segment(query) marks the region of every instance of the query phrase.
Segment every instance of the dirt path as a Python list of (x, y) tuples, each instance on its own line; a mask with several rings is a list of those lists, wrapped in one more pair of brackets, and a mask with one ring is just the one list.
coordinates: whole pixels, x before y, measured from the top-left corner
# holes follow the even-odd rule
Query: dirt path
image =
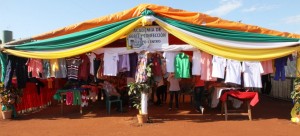
[(121, 114), (116, 111), (112, 111), (111, 116), (107, 116), (103, 102), (95, 103), (84, 109), (83, 116), (78, 112), (79, 108), (71, 106), (66, 107), (64, 115), (60, 115), (60, 107), (57, 105), (49, 107), (38, 112), (27, 115), (22, 115), (19, 119), (13, 120), (6, 120), (0, 119), (0, 136), (20, 136), (18, 135), (25, 136), (40, 135), (44, 136), (63, 135), (70, 135), (75, 136), (79, 135), (90, 136), (98, 135), (113, 136), (120, 136), (124, 135), (129, 136), (139, 136), (180, 135), (189, 135), (234, 136), (251, 136), (255, 135), (274, 136), (299, 136), (300, 125), (294, 124), (289, 121), (290, 115), (289, 113), (292, 106), (290, 102), (272, 99), (268, 97), (263, 96), (260, 100), (259, 104), (252, 109), (253, 121), (248, 121), (247, 116), (229, 116), (229, 121), (224, 121), (224, 116), (219, 115), (221, 109), (210, 109), (206, 108), (205, 114), (201, 115), (193, 110), (188, 102), (180, 104), (180, 109), (177, 111), (168, 111), (166, 104), (161, 107), (154, 106), (150, 106), (149, 110), (149, 114), (153, 122), (142, 126), (138, 126), (135, 116), (137, 112), (134, 108)]

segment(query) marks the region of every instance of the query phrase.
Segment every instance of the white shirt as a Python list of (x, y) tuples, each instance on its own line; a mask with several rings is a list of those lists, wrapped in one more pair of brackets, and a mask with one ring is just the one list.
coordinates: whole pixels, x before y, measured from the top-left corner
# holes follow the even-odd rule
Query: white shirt
[(163, 56), (166, 60), (166, 64), (167, 72), (174, 72), (175, 71), (174, 68), (174, 62), (176, 55), (180, 52), (164, 52)]
[(225, 70), (226, 64), (226, 59), (218, 56), (213, 56), (212, 63), (212, 77), (215, 77), (224, 79)]
[(262, 66), (260, 62), (255, 61), (249, 62), (251, 61), (244, 61), (242, 65), (242, 70), (244, 73), (244, 87), (251, 87), (262, 88), (261, 75), (264, 72)]
[(118, 71), (117, 63), (118, 63), (119, 58), (117, 53), (104, 53), (104, 70), (103, 75), (114, 76), (116, 76)]
[(90, 63), (90, 74), (93, 75), (94, 75), (94, 62), (93, 62), (96, 57), (97, 56), (93, 53), (91, 53), (87, 55), (89, 59)]
[(241, 82), (241, 76), (242, 68), (241, 63), (240, 61), (232, 60), (228, 59), (227, 62), (226, 72), (225, 83), (229, 83), (227, 82), (232, 83), (239, 84), (240, 86)]
[(192, 63), (193, 61), (192, 66), (192, 75), (201, 75), (201, 53), (198, 49), (198, 51), (195, 51), (193, 52)]

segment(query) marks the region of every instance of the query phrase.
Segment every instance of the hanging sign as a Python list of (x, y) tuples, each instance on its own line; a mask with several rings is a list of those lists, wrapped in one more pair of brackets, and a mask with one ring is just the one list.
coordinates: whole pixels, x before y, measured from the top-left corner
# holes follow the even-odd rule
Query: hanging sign
[(168, 46), (168, 32), (159, 26), (143, 26), (145, 27), (140, 27), (136, 28), (128, 35), (126, 39), (127, 45), (127, 49), (146, 49), (150, 46), (155, 46), (156, 48), (159, 47)]

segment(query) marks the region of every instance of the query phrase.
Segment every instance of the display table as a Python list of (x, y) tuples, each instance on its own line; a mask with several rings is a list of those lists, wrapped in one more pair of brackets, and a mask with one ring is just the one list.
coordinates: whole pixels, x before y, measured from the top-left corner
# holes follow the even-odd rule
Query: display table
[[(73, 89), (61, 89), (57, 90), (57, 91), (54, 96), (54, 99), (59, 100), (60, 100), (61, 104), (61, 114), (63, 114), (64, 100), (64, 96), (65, 98), (68, 92), (78, 93), (76, 94), (80, 95), (80, 92), (86, 90), (82, 88), (75, 88)], [(79, 105), (80, 109), (80, 113), (82, 114), (82, 108), (81, 101), (81, 97), (77, 98), (78, 99), (74, 98), (73, 97), (74, 101), (78, 101), (76, 105)]]
[[(222, 102), (222, 114), (223, 112), (223, 108), (225, 112), (225, 120), (229, 119), (228, 118), (228, 115), (247, 115), (249, 118), (249, 120), (252, 120), (251, 110), (251, 106), (255, 106), (258, 102), (259, 100), (258, 93), (256, 92), (242, 92), (235, 90), (231, 90), (227, 92), (226, 92), (222, 95), (220, 99)], [(247, 112), (229, 112), (233, 110), (228, 110), (227, 105), (228, 96), (230, 96), (234, 98), (238, 99), (244, 102), (246, 102), (247, 106)]]

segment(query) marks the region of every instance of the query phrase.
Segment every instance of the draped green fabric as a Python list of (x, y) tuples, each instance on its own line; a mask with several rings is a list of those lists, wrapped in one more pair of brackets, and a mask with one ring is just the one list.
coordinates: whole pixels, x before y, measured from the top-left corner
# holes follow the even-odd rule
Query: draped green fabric
[(118, 22), (98, 27), (78, 32), (66, 35), (48, 39), (44, 40), (27, 43), (13, 46), (7, 46), (4, 48), (18, 50), (39, 51), (43, 51), (56, 50), (71, 48), (75, 47), (95, 41), (103, 38), (114, 33), (124, 27), (130, 24), (135, 21), (141, 17), (138, 17), (134, 18)]
[(143, 15), (155, 15), (155, 12), (151, 11), (153, 10), (146, 9), (140, 14)]
[(1, 80), (0, 78), (1, 82), (4, 82), (4, 80), (6, 72), (7, 59), (7, 55), (4, 53), (0, 52), (0, 57), (1, 71)]
[(209, 27), (196, 25), (180, 21), (155, 15), (155, 17), (156, 17), (169, 24), (185, 30), (190, 32), (209, 37), (217, 38), (222, 39), (237, 41), (252, 42), (298, 42), (299, 40), (300, 39), (275, 36), (262, 34), (245, 32), (216, 28)]

